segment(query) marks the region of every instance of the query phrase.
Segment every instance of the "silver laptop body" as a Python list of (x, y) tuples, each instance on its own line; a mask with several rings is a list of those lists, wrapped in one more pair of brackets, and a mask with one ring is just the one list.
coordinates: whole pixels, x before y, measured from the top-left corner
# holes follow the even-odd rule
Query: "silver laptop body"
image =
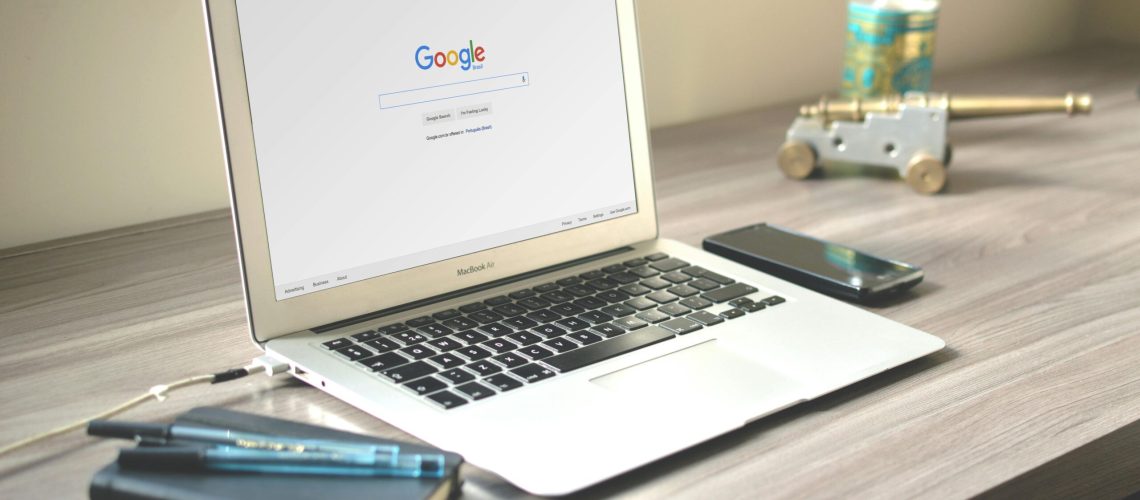
[(290, 365), (294, 376), (440, 448), (445, 448), (535, 494), (556, 495), (572, 492), (942, 348), (945, 343), (932, 336), (658, 235), (633, 0), (433, 2), (205, 0), (252, 339), (260, 348)]

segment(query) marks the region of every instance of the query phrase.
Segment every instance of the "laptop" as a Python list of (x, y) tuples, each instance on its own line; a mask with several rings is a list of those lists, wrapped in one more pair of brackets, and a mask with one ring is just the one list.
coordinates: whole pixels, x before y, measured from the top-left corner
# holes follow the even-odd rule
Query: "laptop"
[(510, 0), (415, 2), (360, 0), (205, 0), (250, 330), (258, 348), (289, 365), (292, 375), (440, 448), (452, 450), (531, 493), (553, 496), (573, 492), (942, 348), (938, 338), (658, 235), (634, 2), (630, 0)]

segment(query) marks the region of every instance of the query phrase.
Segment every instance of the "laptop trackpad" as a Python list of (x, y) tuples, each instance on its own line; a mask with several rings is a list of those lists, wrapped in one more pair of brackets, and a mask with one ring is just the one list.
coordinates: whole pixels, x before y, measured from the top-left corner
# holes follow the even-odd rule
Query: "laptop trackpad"
[(720, 347), (715, 339), (592, 379), (591, 382), (610, 390), (620, 392), (622, 398), (636, 399), (638, 403), (664, 407), (670, 412), (671, 418), (681, 414), (704, 415), (746, 420), (787, 406), (802, 399), (800, 395), (804, 393), (800, 384), (756, 362), (740, 356)]

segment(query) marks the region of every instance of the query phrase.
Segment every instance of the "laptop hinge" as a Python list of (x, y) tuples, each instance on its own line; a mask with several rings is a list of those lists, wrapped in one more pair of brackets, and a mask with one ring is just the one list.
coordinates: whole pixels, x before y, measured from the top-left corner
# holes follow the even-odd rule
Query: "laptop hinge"
[(585, 263), (609, 257), (633, 250), (633, 248), (627, 246), (586, 257), (535, 270), (446, 293), (369, 313), (344, 320), (316, 327), (309, 329), (315, 333), (323, 333), (362, 322), (414, 309), (436, 303), (494, 288)]

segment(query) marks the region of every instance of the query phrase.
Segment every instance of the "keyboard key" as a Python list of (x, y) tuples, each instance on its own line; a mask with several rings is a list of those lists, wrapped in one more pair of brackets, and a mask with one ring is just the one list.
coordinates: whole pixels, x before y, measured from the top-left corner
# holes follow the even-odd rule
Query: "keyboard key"
[(528, 357), (532, 360), (539, 360), (553, 355), (554, 353), (538, 345), (529, 345), (531, 346), (526, 346), (516, 351)]
[(640, 319), (649, 323), (657, 323), (668, 320), (672, 317), (668, 315), (655, 310), (652, 311), (645, 311), (640, 313), (636, 315), (636, 318)]
[(356, 361), (373, 371), (377, 372), (392, 368), (409, 363), (411, 361), (405, 357), (393, 352), (389, 352), (372, 357)]
[(698, 266), (691, 266), (691, 267), (683, 269), (682, 272), (698, 278), (704, 278), (722, 285), (728, 285), (735, 282), (731, 279), (714, 272), (705, 269)]
[(642, 281), (640, 284), (646, 287), (650, 288), (654, 290), (659, 290), (671, 287), (674, 284), (658, 277), (654, 277)]
[(555, 376), (555, 372), (545, 367), (535, 364), (530, 364), (525, 366), (511, 370), (511, 373), (514, 374), (529, 383), (533, 383), (541, 380)]
[(429, 316), (422, 316), (420, 317), (414, 318), (406, 321), (405, 324), (412, 328), (418, 328), (435, 322), (435, 320)]
[(741, 310), (736, 308), (732, 308), (721, 312), (719, 315), (727, 319), (733, 319), (738, 318), (746, 314)]
[(623, 328), (608, 323), (606, 324), (597, 325), (588, 330), (606, 338), (611, 338), (626, 333)]
[(563, 290), (568, 293), (576, 297), (586, 297), (591, 295), (597, 291), (592, 288), (582, 285), (573, 285), (564, 288)]
[(372, 356), (374, 353), (370, 350), (360, 346), (354, 345), (348, 346), (333, 352), (335, 352), (351, 361), (355, 361)]
[(386, 335), (391, 335), (401, 331), (408, 330), (409, 327), (401, 323), (395, 323), (397, 324), (392, 324), (381, 327), (377, 330), (380, 333)]
[(631, 269), (629, 272), (639, 277), (644, 278), (650, 278), (656, 276), (660, 273), (653, 269), (647, 266)]
[(627, 330), (635, 330), (647, 326), (648, 323), (635, 317), (626, 317), (615, 320), (613, 323), (618, 326)]
[(528, 311), (524, 308), (513, 303), (511, 304), (506, 304), (499, 306), (493, 308), (493, 311), (505, 317), (512, 317), (522, 315)]
[(573, 300), (574, 298), (573, 296), (565, 292), (560, 290), (549, 292), (541, 295), (542, 298), (554, 304), (559, 304)]
[(600, 278), (602, 279), (591, 280), (585, 284), (599, 291), (604, 291), (619, 287), (620, 283), (610, 279), (606, 278)]
[(538, 323), (533, 320), (523, 317), (514, 317), (502, 321), (502, 323), (517, 330), (524, 330), (538, 325)]
[(695, 321), (685, 318), (674, 318), (674, 319), (660, 323), (658, 326), (666, 328), (680, 335), (682, 335), (702, 329), (702, 325)]
[(608, 278), (622, 285), (626, 285), (634, 283), (640, 280), (642, 278), (629, 272), (621, 272), (623, 273), (612, 274)]
[(581, 283), (583, 281), (577, 277), (572, 276), (556, 280), (556, 284), (565, 287), (576, 285)]
[(572, 331), (583, 329), (589, 327), (591, 324), (575, 317), (564, 318), (555, 322), (558, 325)]
[(555, 350), (560, 353), (569, 351), (579, 347), (579, 345), (564, 338), (556, 338), (543, 342), (542, 344)]
[(508, 340), (502, 339), (491, 339), (479, 345), (492, 350), (496, 353), (503, 353), (511, 351), (517, 348), (518, 345)]
[(599, 270), (589, 271), (584, 273), (578, 274), (580, 278), (587, 281), (596, 279), (604, 277), (606, 274)]
[(668, 292), (681, 297), (688, 297), (699, 294), (701, 290), (685, 285), (678, 285), (668, 289)]
[(500, 295), (484, 300), (485, 305), (493, 307), (503, 305), (511, 302), (510, 298), (504, 295)]
[(609, 303), (618, 303), (630, 299), (630, 296), (618, 290), (609, 290), (598, 293), (596, 297)]
[(553, 304), (539, 297), (530, 297), (518, 301), (517, 304), (518, 304), (532, 311), (544, 309)]
[(403, 331), (391, 336), (406, 345), (413, 345), (424, 341), (428, 339), (424, 335), (410, 331)]
[(507, 337), (517, 343), (524, 346), (537, 343), (544, 339), (543, 337), (528, 331), (519, 331), (521, 332), (510, 333)]
[(441, 324), (456, 331), (467, 330), (474, 328), (480, 323), (465, 317), (456, 317), (445, 321)]
[(377, 338), (379, 339), (368, 340), (365, 344), (380, 353), (388, 352), (400, 348), (400, 344), (389, 338)]
[(332, 340), (322, 343), (322, 344), (326, 349), (333, 350), (337, 350), (353, 345), (353, 343), (350, 339), (346, 338), (340, 338)]
[(577, 317), (594, 325), (602, 323), (606, 323), (613, 320), (614, 318), (608, 314), (598, 311), (589, 311)]
[(563, 373), (605, 360), (673, 338), (674, 333), (656, 326), (650, 326), (623, 335), (610, 340), (547, 358), (542, 362)]
[(665, 273), (689, 266), (689, 263), (679, 259), (673, 258), (668, 258), (666, 259), (658, 260), (651, 263), (649, 266), (661, 272)]
[(713, 302), (703, 298), (699, 297), (690, 297), (680, 301), (680, 305), (681, 304), (692, 309), (696, 309), (697, 310), (706, 308), (712, 306)]
[(602, 337), (586, 331), (578, 331), (569, 334), (568, 337), (583, 345), (593, 344), (602, 340)]
[(656, 253), (645, 256), (644, 259), (650, 261), (657, 261), (668, 258), (668, 255), (664, 253)]
[(613, 304), (602, 308), (599, 311), (609, 315), (615, 318), (618, 318), (628, 316), (635, 314), (637, 310), (624, 304)]
[(487, 305), (481, 302), (476, 302), (461, 306), (458, 308), (461, 312), (466, 313), (472, 313), (477, 311), (486, 309)]
[(485, 360), (481, 360), (472, 363), (464, 367), (480, 376), (485, 376), (501, 372), (502, 368), (498, 365)]
[(381, 337), (383, 335), (378, 332), (371, 330), (366, 331), (358, 333), (351, 336), (354, 339), (359, 342), (363, 342)]
[(541, 325), (532, 329), (530, 331), (547, 339), (558, 337), (565, 334), (566, 330), (553, 324), (548, 324), (546, 325)]
[(523, 383), (512, 377), (502, 374), (488, 376), (483, 381), (493, 386), (503, 393), (523, 386)]
[(448, 353), (443, 354), (438, 355), (428, 358), (428, 359), (443, 369), (449, 369), (461, 366), (467, 362), (456, 355)]
[(417, 361), (412, 363), (387, 369), (380, 372), (381, 374), (398, 383), (412, 380), (435, 373), (440, 370), (424, 361)]
[(468, 345), (480, 343), (488, 339), (489, 337), (481, 333), (473, 331), (465, 331), (456, 334), (453, 336), (467, 343)]
[(417, 360), (425, 358), (437, 354), (437, 352), (423, 344), (420, 345), (415, 345), (401, 349), (400, 352), (405, 354)]
[(723, 318), (715, 314), (713, 314), (707, 311), (699, 311), (687, 316), (690, 319), (701, 323), (707, 326), (713, 325), (724, 322)]
[(744, 305), (739, 307), (742, 310), (748, 313), (756, 312), (765, 309), (767, 306), (763, 303), (755, 302), (753, 303)]
[(719, 287), (719, 284), (709, 279), (701, 277), (693, 280), (687, 283), (687, 285), (702, 291), (708, 291)]
[(533, 297), (538, 294), (530, 289), (522, 289), (524, 290), (519, 290), (509, 293), (508, 296), (513, 299), (518, 300), (524, 299), (526, 298)]
[(692, 312), (692, 310), (686, 307), (676, 303), (672, 303), (658, 308), (658, 311), (673, 316), (682, 316), (688, 314)]
[(664, 304), (676, 301), (680, 298), (675, 295), (666, 291), (658, 291), (645, 296), (652, 300), (661, 304)]
[(449, 309), (443, 311), (437, 312), (431, 315), (436, 321), (442, 321), (458, 317), (462, 314), (458, 310), (454, 309)]
[(422, 395), (438, 391), (446, 388), (447, 384), (443, 381), (433, 376), (427, 376), (404, 384), (409, 388), (418, 394)]
[(641, 258), (636, 258), (629, 260), (625, 261), (622, 263), (625, 267), (630, 268), (642, 266), (647, 264), (648, 260)]
[(658, 303), (647, 298), (643, 297), (639, 297), (625, 302), (626, 305), (638, 310), (644, 310), (654, 308), (658, 306)]
[(772, 306), (780, 304), (787, 301), (783, 297), (774, 295), (766, 298), (761, 301), (768, 306)]
[(550, 310), (563, 316), (575, 316), (586, 311), (586, 309), (573, 304), (556, 304), (550, 308)]
[(438, 375), (454, 384), (459, 384), (470, 381), (475, 379), (475, 376), (469, 371), (459, 368), (455, 368), (441, 373)]
[(444, 409), (449, 409), (464, 405), (469, 401), (447, 390), (444, 390), (428, 395), (427, 398)]
[(470, 361), (475, 361), (483, 359), (490, 356), (491, 352), (484, 348), (476, 345), (470, 345), (452, 352), (462, 355)]
[(662, 275), (661, 278), (676, 284), (683, 283), (692, 280), (692, 277), (684, 273), (677, 271), (673, 271)]
[(540, 323), (547, 323), (555, 321), (563, 316), (550, 310), (543, 310), (535, 311), (527, 314), (526, 317)]
[(503, 316), (493, 311), (484, 310), (471, 313), (468, 318), (484, 324), (503, 320)]
[(542, 294), (557, 290), (560, 287), (554, 283), (546, 283), (531, 288), (536, 292)]
[(614, 264), (602, 268), (601, 270), (606, 273), (609, 274), (624, 272), (626, 268), (620, 264)]
[(595, 297), (585, 297), (574, 301), (573, 304), (588, 310), (596, 309), (608, 305), (605, 301)]
[(496, 394), (494, 390), (484, 385), (477, 382), (472, 382), (457, 386), (454, 389), (475, 400), (480, 400), (492, 396)]
[(754, 303), (754, 301), (747, 297), (741, 297), (728, 302), (728, 305), (734, 307), (741, 307), (745, 305)]
[(527, 360), (517, 353), (513, 352), (502, 354), (490, 358), (508, 368), (512, 368), (520, 366), (527, 363)]
[(454, 333), (454, 330), (440, 324), (432, 324), (419, 328), (418, 331), (432, 338), (439, 338)]
[(744, 283), (736, 283), (713, 291), (704, 293), (702, 297), (706, 299), (717, 303), (721, 303), (759, 291), (756, 288)]
[(478, 328), (478, 331), (494, 337), (500, 337), (514, 331), (513, 329), (502, 324), (498, 323), (489, 323)]

